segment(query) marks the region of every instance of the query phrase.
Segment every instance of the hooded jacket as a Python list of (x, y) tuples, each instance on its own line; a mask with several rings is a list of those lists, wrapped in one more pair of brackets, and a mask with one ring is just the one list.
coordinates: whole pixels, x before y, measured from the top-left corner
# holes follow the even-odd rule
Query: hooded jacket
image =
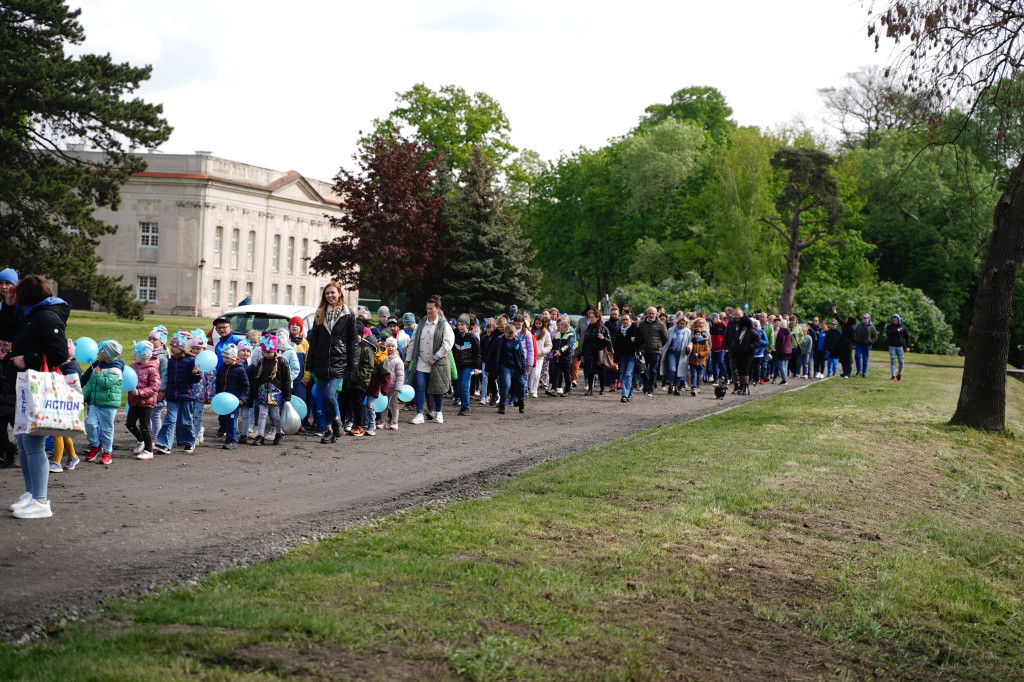
[(70, 311), (70, 306), (60, 298), (50, 297), (36, 304), (22, 308), (21, 317), (14, 321), (12, 337), (12, 356), (24, 356), (26, 368), (37, 371), (41, 369), (44, 356), (50, 369), (55, 371), (66, 362), (69, 356), (66, 337), (66, 324)]
[(898, 321), (897, 325), (890, 322), (885, 329), (888, 347), (901, 347), (905, 348), (909, 347), (909, 335), (905, 324), (903, 324), (902, 319), (899, 315), (893, 315)]
[(187, 355), (177, 358), (172, 355), (167, 362), (167, 384), (161, 388), (166, 395), (167, 400), (176, 402), (192, 400), (192, 386), (202, 381), (202, 374), (193, 372), (195, 365), (195, 359)]
[(113, 408), (121, 407), (124, 362), (117, 358), (113, 360), (101, 359), (94, 363), (87, 372), (86, 382), (82, 392), (85, 402), (91, 406)]
[(343, 306), (343, 312), (330, 331), (323, 323), (314, 325), (307, 335), (308, 347), (306, 359), (306, 370), (323, 385), (330, 379), (347, 377), (355, 372), (358, 354), (356, 349), (359, 341), (356, 335), (354, 316), (348, 306)]
[(866, 325), (863, 320), (857, 324), (854, 332), (856, 344), (862, 346), (869, 346), (874, 345), (878, 338), (878, 331), (870, 320)]
[(460, 371), (463, 369), (481, 369), (481, 353), (480, 342), (475, 335), (470, 332), (463, 334), (455, 330), (455, 339), (452, 351), (454, 355), (456, 368)]
[(215, 393), (222, 393), (226, 392), (235, 395), (242, 403), (247, 400), (249, 393), (249, 384), (248, 367), (245, 361), (237, 361), (231, 364), (224, 363), (217, 369), (215, 383)]
[(155, 408), (158, 394), (161, 389), (161, 384), (159, 368), (159, 361), (156, 357), (152, 357), (148, 360), (132, 363), (131, 368), (137, 373), (138, 381), (136, 389), (128, 394), (127, 402), (129, 406), (149, 408)]

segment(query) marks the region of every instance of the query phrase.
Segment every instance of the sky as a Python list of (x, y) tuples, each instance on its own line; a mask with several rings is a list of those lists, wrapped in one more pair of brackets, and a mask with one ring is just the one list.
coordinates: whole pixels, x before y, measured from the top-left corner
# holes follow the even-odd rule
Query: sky
[(843, 85), (845, 75), (867, 64), (885, 64), (891, 55), (884, 49), (877, 53), (866, 32), (867, 6), (856, 0), (701, 1), (582, 2), (575, 0), (400, 0), (357, 2), (346, 0), (241, 1), (215, 0), (69, 0), (80, 9), (86, 40), (76, 51), (111, 54), (115, 61), (154, 67), (152, 77), (138, 92), (148, 102), (160, 103), (175, 132), (160, 149), (166, 153), (212, 152), (217, 156), (282, 171), (295, 170), (308, 177), (330, 181), (341, 166), (352, 169), (359, 134), (396, 107), (395, 96), (421, 81), (434, 90), (448, 84), (489, 95), (500, 103), (510, 123), (512, 143), (552, 160), (583, 147), (596, 149), (633, 128), (649, 104), (668, 102), (673, 92), (689, 86), (713, 86), (725, 95), (737, 124), (769, 128), (797, 121), (827, 131), (818, 88)]

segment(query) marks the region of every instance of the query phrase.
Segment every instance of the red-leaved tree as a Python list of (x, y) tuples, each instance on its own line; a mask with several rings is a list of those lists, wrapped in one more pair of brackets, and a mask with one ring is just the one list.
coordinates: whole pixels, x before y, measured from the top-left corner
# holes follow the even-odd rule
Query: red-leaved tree
[(311, 261), (311, 267), (316, 274), (329, 274), (344, 284), (375, 292), (384, 302), (393, 303), (398, 293), (420, 294), (426, 282), (434, 281), (449, 259), (451, 249), (443, 241), (442, 199), (435, 190), (435, 159), (428, 160), (431, 148), (398, 136), (373, 135), (363, 139), (359, 150), (353, 157), (359, 167), (356, 174), (342, 168), (334, 179), (334, 189), (343, 199), (343, 216), (329, 219), (332, 227), (342, 232), (329, 241), (320, 241), (321, 251)]

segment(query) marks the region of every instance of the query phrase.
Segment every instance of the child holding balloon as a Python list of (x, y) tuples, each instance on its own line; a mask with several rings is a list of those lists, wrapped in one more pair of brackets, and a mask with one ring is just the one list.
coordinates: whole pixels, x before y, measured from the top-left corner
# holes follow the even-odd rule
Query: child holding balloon
[[(49, 465), (50, 473), (60, 472), (66, 469), (73, 470), (80, 461), (76, 455), (72, 439), (68, 437), (54, 436), (53, 458)], [(65, 377), (71, 374), (81, 374), (81, 368), (75, 357), (75, 346), (73, 340), (67, 339), (69, 354), (68, 361), (59, 367), (61, 372)], [(66, 466), (62, 466), (62, 461), (66, 453), (68, 462)]]
[(161, 394), (166, 396), (166, 412), (163, 423), (154, 443), (154, 452), (161, 454), (170, 454), (172, 446), (175, 440), (190, 452), (194, 450), (192, 427), (193, 402), (192, 395), (192, 386), (202, 378), (199, 368), (195, 366), (195, 359), (186, 353), (192, 333), (180, 331), (171, 338), (169, 346), (171, 353), (167, 365), (167, 383), (161, 387)]
[[(164, 325), (158, 325), (149, 332), (148, 341), (153, 345), (153, 357), (158, 363), (161, 386), (165, 386), (167, 381), (167, 362), (168, 356), (166, 348), (168, 331)], [(161, 390), (153, 410), (150, 423), (150, 432), (154, 437), (159, 430), (162, 420), (162, 413), (166, 405), (165, 398)]]
[(284, 433), (281, 423), (280, 406), (291, 399), (291, 379), (288, 363), (278, 355), (278, 347), (276, 335), (267, 335), (260, 340), (261, 358), (259, 362), (250, 368), (248, 403), (253, 404), (258, 402), (261, 407), (258, 419), (257, 434), (250, 445), (260, 446), (265, 443), (264, 436), (267, 418), (270, 417), (275, 430), (274, 445), (278, 445), (282, 442)]
[[(240, 397), (240, 401), (237, 444), (246, 444), (249, 431), (254, 422), (253, 416), (255, 411), (251, 405), (246, 406), (247, 395), (244, 397)], [(237, 345), (237, 352), (236, 365), (240, 366), (245, 372), (248, 381), (250, 368), (254, 364), (251, 360), (252, 354), (252, 346), (248, 339), (242, 339)]]
[(133, 452), (138, 460), (151, 460), (153, 456), (153, 437), (150, 428), (152, 412), (156, 405), (161, 388), (159, 361), (154, 356), (153, 344), (149, 341), (141, 341), (133, 345), (133, 364), (128, 368), (134, 372), (135, 385), (131, 386), (132, 377), (125, 371), (123, 387), (128, 393), (127, 403), (128, 407), (126, 427), (136, 438), (137, 444)]
[(232, 450), (236, 449), (238, 444), (236, 425), (239, 404), (247, 399), (249, 392), (249, 382), (246, 364), (238, 359), (239, 354), (237, 345), (229, 344), (221, 349), (222, 364), (216, 373), (215, 389), (216, 393), (211, 403), (211, 407), (218, 415), (220, 428), (225, 434), (223, 449)]
[(189, 344), (189, 354), (195, 357), (195, 363), (201, 374), (200, 381), (194, 385), (192, 394), (193, 404), (192, 428), (193, 432), (193, 448), (187, 451), (193, 452), (195, 445), (202, 444), (204, 440), (203, 411), (205, 404), (211, 400), (214, 394), (214, 389), (218, 359), (216, 353), (208, 348), (208, 341), (204, 332), (198, 328), (192, 332), (193, 336)]
[(398, 341), (393, 337), (386, 339), (384, 344), (388, 354), (388, 362), (390, 369), (390, 384), (388, 392), (388, 402), (384, 417), (386, 421), (386, 428), (390, 430), (397, 430), (398, 426), (399, 406), (398, 407), (399, 395), (405, 384), (405, 371), (404, 362), (398, 350)]
[(83, 397), (88, 406), (86, 429), (90, 450), (84, 459), (88, 462), (98, 461), (104, 465), (110, 465), (112, 461), (114, 422), (117, 410), (122, 405), (122, 377), (125, 367), (124, 362), (118, 358), (122, 352), (122, 347), (117, 341), (108, 339), (100, 343), (96, 362), (92, 364), (83, 377)]

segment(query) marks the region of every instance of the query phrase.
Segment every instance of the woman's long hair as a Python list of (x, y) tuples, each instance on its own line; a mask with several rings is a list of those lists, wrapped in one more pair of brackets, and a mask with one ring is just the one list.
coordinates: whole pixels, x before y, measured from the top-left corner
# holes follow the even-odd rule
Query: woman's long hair
[(330, 305), (327, 300), (325, 295), (328, 288), (332, 287), (336, 288), (339, 293), (339, 300), (344, 307), (344, 291), (340, 282), (333, 280), (324, 286), (319, 305), (316, 311), (314, 324), (318, 325), (323, 323), (326, 316), (327, 310)]

